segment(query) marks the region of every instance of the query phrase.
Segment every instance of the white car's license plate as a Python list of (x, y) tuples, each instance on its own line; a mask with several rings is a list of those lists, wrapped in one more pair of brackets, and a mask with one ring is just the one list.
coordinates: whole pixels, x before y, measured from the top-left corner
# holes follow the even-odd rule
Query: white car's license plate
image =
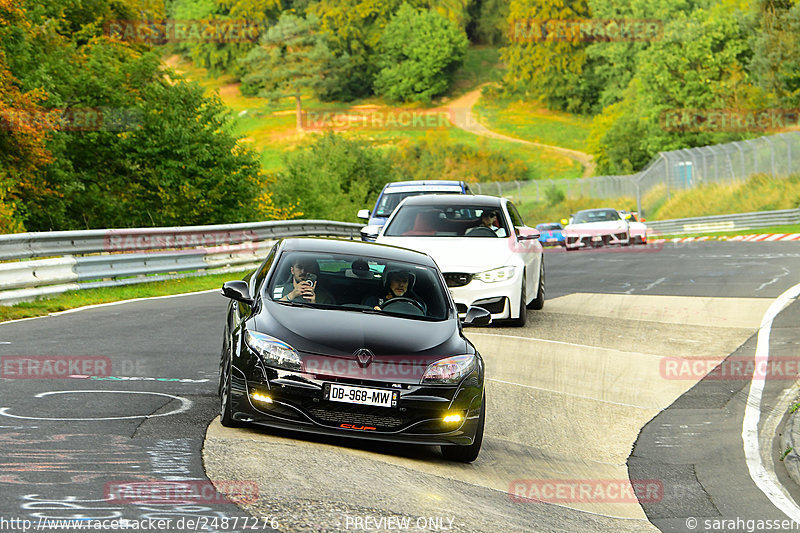
[(592, 237), (592, 241), (598, 241), (602, 240), (602, 236), (597, 235)]
[(354, 404), (387, 407), (396, 407), (399, 394), (397, 391), (382, 389), (359, 387), (332, 383), (324, 388), (324, 399), (332, 401)]

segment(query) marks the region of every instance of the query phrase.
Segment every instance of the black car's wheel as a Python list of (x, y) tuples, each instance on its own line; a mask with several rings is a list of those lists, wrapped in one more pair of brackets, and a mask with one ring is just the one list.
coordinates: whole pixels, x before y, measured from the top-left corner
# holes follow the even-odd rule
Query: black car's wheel
[(511, 319), (507, 322), (513, 327), (524, 327), (526, 323), (526, 293), (525, 274), (523, 271), (523, 276), (521, 289), (519, 309), (519, 317), (515, 319)]
[(538, 287), (538, 292), (536, 298), (530, 302), (526, 307), (533, 310), (540, 310), (543, 308), (545, 300), (545, 277), (544, 262), (542, 258), (540, 269), (540, 273)]
[(473, 444), (464, 446), (441, 446), (441, 451), (444, 458), (448, 460), (468, 463), (473, 461), (478, 457), (482, 443), (485, 423), (485, 395), (483, 396), (479, 417), (478, 426)]
[(219, 387), (220, 407), (220, 422), (223, 426), (230, 427), (242, 427), (241, 423), (233, 419), (231, 401), (231, 363), (229, 355), (230, 345), (223, 347), (223, 351), (220, 366), (220, 383)]

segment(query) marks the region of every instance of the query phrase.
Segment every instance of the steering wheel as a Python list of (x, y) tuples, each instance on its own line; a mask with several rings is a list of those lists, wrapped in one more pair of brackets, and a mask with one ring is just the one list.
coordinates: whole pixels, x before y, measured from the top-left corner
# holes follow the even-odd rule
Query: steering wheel
[(421, 314), (425, 315), (425, 310), (422, 304), (418, 301), (414, 299), (406, 297), (394, 297), (385, 301), (381, 307), (385, 310), (389, 306), (404, 303), (413, 305), (415, 309), (419, 310)]
[(469, 236), (471, 237), (475, 236), (480, 237), (497, 237), (497, 234), (491, 228), (484, 226), (479, 226), (470, 228), (465, 232), (465, 236)]

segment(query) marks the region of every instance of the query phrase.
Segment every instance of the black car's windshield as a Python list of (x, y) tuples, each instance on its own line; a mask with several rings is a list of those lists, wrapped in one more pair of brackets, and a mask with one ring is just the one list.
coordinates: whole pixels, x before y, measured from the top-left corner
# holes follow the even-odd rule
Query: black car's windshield
[(402, 200), (408, 197), (434, 193), (439, 194), (457, 193), (461, 190), (443, 190), (430, 189), (426, 190), (422, 190), (395, 192), (386, 192), (382, 195), (373, 215), (377, 217), (389, 217)]
[(506, 223), (500, 208), (496, 206), (421, 205), (405, 205), (398, 211), (385, 230), (383, 235), (390, 236), (457, 237), (486, 237), (490, 238), (505, 237), (509, 235)]
[(585, 223), (609, 221), (615, 221), (621, 219), (617, 211), (611, 209), (606, 210), (599, 210), (581, 211), (576, 214), (573, 220), (573, 223)]
[(299, 305), (342, 310), (392, 314), (400, 316), (433, 320), (445, 320), (449, 314), (448, 300), (438, 273), (433, 267), (409, 263), (342, 254), (324, 254), (309, 252), (283, 253), (267, 287), (267, 297), (273, 301), (289, 305)]

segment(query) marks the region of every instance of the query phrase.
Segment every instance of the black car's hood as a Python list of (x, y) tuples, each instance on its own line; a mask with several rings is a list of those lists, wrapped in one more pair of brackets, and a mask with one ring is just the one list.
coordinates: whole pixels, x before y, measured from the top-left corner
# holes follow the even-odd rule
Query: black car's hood
[(351, 311), (288, 306), (265, 300), (261, 312), (254, 318), (256, 329), (286, 342), (301, 353), (351, 357), (359, 348), (367, 348), (377, 356), (429, 356), (431, 361), (448, 356), (471, 352), (467, 342), (461, 335), (455, 319), (436, 322), (401, 318), (392, 316)]

